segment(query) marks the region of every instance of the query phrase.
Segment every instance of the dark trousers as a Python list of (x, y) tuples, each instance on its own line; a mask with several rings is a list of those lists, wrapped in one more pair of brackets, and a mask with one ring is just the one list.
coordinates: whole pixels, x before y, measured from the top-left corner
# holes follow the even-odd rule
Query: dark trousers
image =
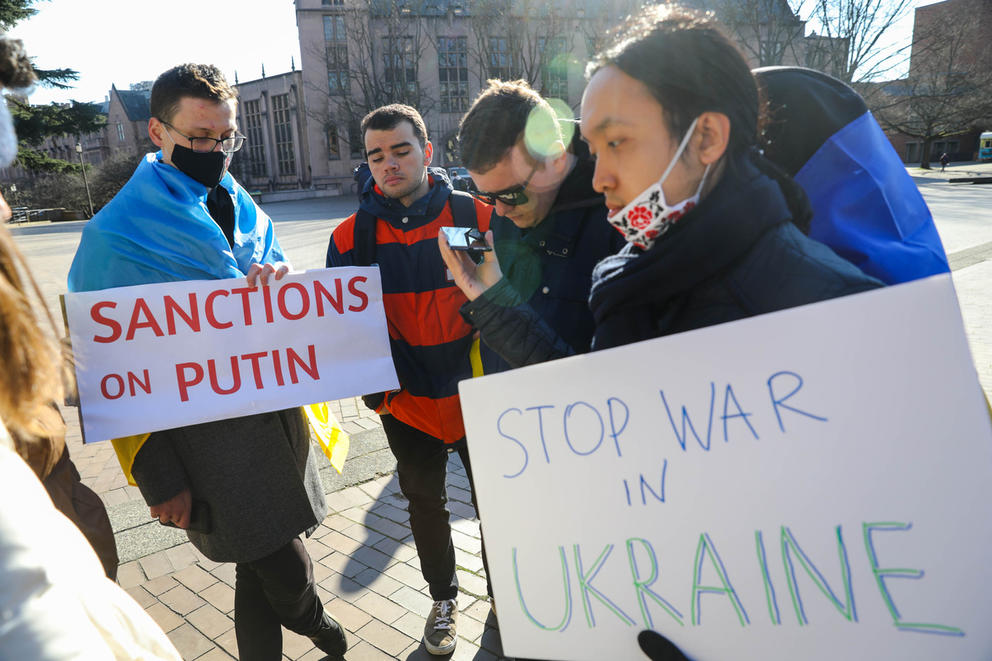
[(301, 635), (311, 635), (317, 632), (323, 620), (323, 607), (316, 593), (310, 558), (301, 540), (297, 537), (272, 554), (252, 562), (236, 563), (235, 628), (240, 660), (245, 661), (279, 661), (282, 657), (282, 626)]
[[(458, 584), (455, 568), (455, 557), (451, 534), (445, 484), (449, 451), (457, 451), (466, 469), (474, 507), (475, 499), (469, 455), (464, 441), (452, 445), (395, 419), (391, 414), (380, 417), (391, 450), (397, 461), (397, 473), (401, 491), (408, 501), (410, 525), (420, 561), (423, 576), (435, 601), (453, 599), (457, 596)], [(483, 546), (483, 560), (485, 565), (485, 551)]]

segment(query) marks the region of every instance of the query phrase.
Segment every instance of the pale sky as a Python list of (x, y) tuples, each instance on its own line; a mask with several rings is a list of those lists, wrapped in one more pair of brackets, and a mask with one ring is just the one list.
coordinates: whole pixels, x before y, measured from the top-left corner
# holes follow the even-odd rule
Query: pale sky
[(81, 101), (103, 101), (113, 83), (126, 91), (131, 83), (154, 79), (172, 66), (186, 62), (212, 63), (219, 67), (233, 84), (235, 70), (242, 82), (260, 78), (263, 62), (267, 76), (290, 71), (292, 58), (300, 69), (300, 53), (293, 0), (44, 0), (36, 3), (38, 14), (16, 25), (10, 34), (23, 40), (26, 50), (40, 68), (73, 68), (81, 74), (73, 89), (63, 91), (38, 87), (29, 99), (36, 104), (73, 99)]
[[(170, 67), (187, 61), (216, 64), (233, 84), (235, 71), (242, 82), (260, 77), (263, 63), (267, 76), (290, 71), (292, 57), (300, 69), (300, 53), (293, 0), (42, 0), (36, 4), (38, 14), (16, 26), (10, 33), (23, 40), (27, 51), (41, 68), (74, 68), (81, 76), (71, 90), (55, 90), (38, 87), (30, 99), (35, 105), (72, 99), (82, 101), (103, 101), (113, 83), (126, 90), (131, 83), (154, 79)], [(892, 43), (906, 46), (911, 38), (913, 15), (912, 10), (891, 35)], [(915, 6), (930, 4), (940, 0), (915, 0)]]

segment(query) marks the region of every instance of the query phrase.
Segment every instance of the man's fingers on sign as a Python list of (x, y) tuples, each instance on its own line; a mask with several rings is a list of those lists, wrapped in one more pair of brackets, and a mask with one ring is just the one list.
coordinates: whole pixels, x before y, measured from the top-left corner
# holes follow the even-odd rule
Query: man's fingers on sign
[(290, 269), (289, 265), (283, 262), (275, 262), (277, 263), (255, 264), (251, 265), (246, 276), (246, 280), (249, 287), (255, 287), (256, 285), (267, 286), (270, 282), (270, 278), (274, 280), (280, 280), (288, 273)]

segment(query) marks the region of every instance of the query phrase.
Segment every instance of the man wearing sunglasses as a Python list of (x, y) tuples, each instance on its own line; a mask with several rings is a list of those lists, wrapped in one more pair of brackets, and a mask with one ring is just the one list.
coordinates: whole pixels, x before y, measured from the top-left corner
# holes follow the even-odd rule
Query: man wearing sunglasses
[[(322, 485), (301, 410), (296, 408), (154, 432), (133, 438), (130, 472), (156, 519), (185, 529), (193, 545), (213, 562), (235, 562), (234, 623), (240, 658), (266, 661), (282, 659), (282, 626), (310, 638), (321, 651), (336, 657), (344, 654), (347, 646), (344, 630), (324, 609), (316, 592), (311, 560), (300, 537), (314, 532), (327, 512)], [(160, 152), (146, 155), (123, 189), (87, 223), (69, 274), (69, 291), (85, 291), (158, 282), (246, 277), (249, 287), (289, 271), (269, 218), (227, 171), (232, 155), (244, 144), (236, 123), (236, 93), (215, 66), (186, 63), (162, 74), (151, 89), (149, 136)]]
[(463, 316), (482, 332), (482, 362), (487, 374), (535, 362), (535, 355), (549, 342), (534, 342), (525, 325), (520, 324), (516, 312), (525, 305), (533, 309), (558, 335), (550, 340), (566, 353), (589, 351), (594, 325), (588, 305), (592, 269), (599, 260), (620, 250), (625, 240), (606, 220), (607, 211), (602, 196), (591, 189), (594, 164), (573, 123), (561, 121), (550, 104), (523, 80), (508, 82), (492, 80), (461, 121), (459, 136), (462, 159), (478, 189), (473, 195), (495, 207), (491, 225), (495, 254), (486, 253), (484, 264), (477, 266), (462, 253), (453, 253), (443, 239), (439, 239), (442, 254), (460, 288), (470, 300), (462, 309)]

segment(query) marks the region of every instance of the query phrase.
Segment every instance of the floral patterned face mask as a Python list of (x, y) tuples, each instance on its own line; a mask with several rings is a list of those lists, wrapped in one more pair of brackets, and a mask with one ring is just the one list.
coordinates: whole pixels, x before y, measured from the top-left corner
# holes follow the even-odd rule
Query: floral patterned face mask
[(696, 206), (710, 167), (708, 164), (694, 194), (680, 202), (671, 205), (667, 203), (662, 186), (685, 149), (699, 118), (693, 120), (668, 166), (658, 181), (647, 188), (609, 220), (624, 236), (628, 242), (646, 250), (677, 221)]

